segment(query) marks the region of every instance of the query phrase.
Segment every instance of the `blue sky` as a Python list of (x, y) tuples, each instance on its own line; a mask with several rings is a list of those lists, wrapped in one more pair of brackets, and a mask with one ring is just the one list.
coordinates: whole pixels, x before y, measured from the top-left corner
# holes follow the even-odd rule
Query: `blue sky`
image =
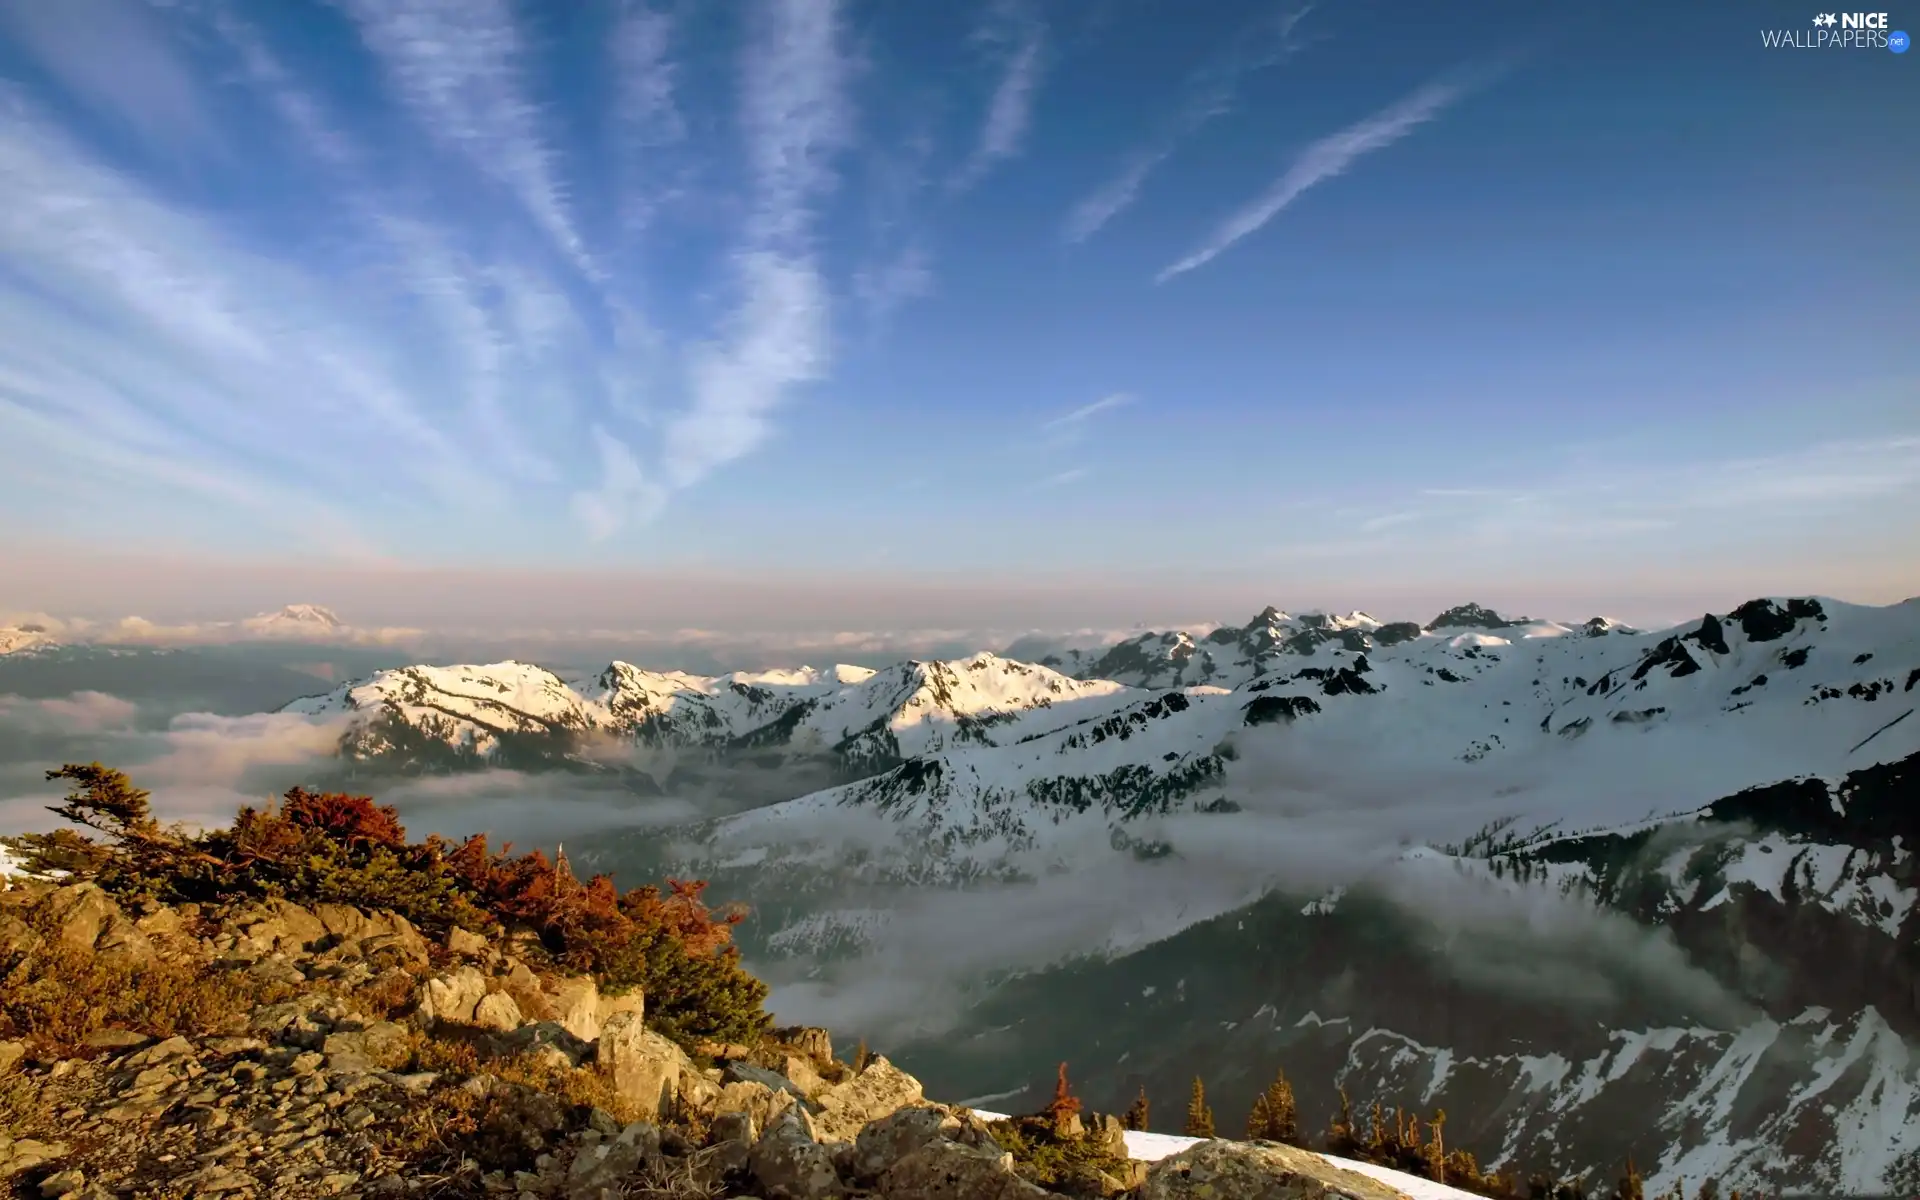
[[(1735, 601), (1750, 590), (1801, 590), (1885, 600), (1920, 590), (1919, 152), (1920, 59), (1879, 50), (1765, 50), (1761, 28), (1805, 29), (1814, 11), (1793, 5), (1253, 3), (951, 4), (445, 0), (0, 0), (0, 507), (1, 543), (53, 552), (365, 571), (717, 573), (771, 588), (796, 571), (866, 580), (1190, 578), (1199, 612), (1211, 581), (1350, 607), (1382, 595), (1591, 596), (1574, 616), (1639, 594)], [(22, 553), (0, 604), (77, 603)]]

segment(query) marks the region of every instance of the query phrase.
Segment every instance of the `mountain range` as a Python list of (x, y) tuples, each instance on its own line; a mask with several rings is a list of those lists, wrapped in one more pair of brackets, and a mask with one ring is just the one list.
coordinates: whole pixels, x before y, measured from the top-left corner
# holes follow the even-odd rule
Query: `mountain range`
[(1779, 596), (1650, 633), (1598, 617), (1572, 624), (1512, 618), (1467, 604), (1422, 623), (1265, 610), (1243, 626), (1149, 633), (1096, 650), (1014, 646), (1037, 662), (984, 653), (958, 660), (696, 676), (619, 664), (567, 677), (524, 662), (390, 669), (288, 705), (285, 711), (340, 725), (342, 768), (358, 776), (553, 767), (616, 775), (640, 794), (672, 795), (746, 768), (769, 780), (752, 806), (671, 831), (609, 833), (571, 851), (576, 864), (631, 876), (695, 872), (756, 910), (741, 939), (792, 1018), (870, 1030), (878, 1013), (894, 1018), (891, 1053), (944, 1094), (1032, 1102), (1062, 1057), (1095, 1105), (1119, 1108), (1143, 1085), (1168, 1107), (1200, 1073), (1223, 1112), (1246, 1104), (1282, 1062), (1296, 1079), (1303, 1117), (1325, 1119), (1337, 1093), (1452, 1111), (1448, 1138), (1496, 1162), (1613, 1172), (1631, 1154), (1655, 1186), (1710, 1177), (1748, 1188), (1874, 1192), (1920, 1182), (1920, 925), (1912, 845), (1920, 832), (1920, 600), (1880, 608)]

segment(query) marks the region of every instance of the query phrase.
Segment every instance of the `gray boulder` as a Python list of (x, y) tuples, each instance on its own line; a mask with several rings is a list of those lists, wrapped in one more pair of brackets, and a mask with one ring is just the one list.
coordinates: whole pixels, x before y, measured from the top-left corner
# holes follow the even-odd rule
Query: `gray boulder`
[[(1011, 1156), (939, 1138), (919, 1147), (889, 1168), (880, 1179), (880, 1192), (890, 1200), (1044, 1200), (1053, 1194), (1014, 1173)], [(1210, 1200), (1244, 1200), (1238, 1193), (1221, 1192)]]
[(810, 1135), (800, 1114), (790, 1109), (774, 1119), (748, 1154), (747, 1169), (754, 1181), (770, 1200), (841, 1200), (847, 1192), (835, 1169), (832, 1155)]
[(1229, 1196), (1236, 1200), (1408, 1200), (1405, 1193), (1369, 1177), (1337, 1167), (1320, 1154), (1276, 1143), (1205, 1140), (1151, 1166), (1140, 1192), (1141, 1200), (1218, 1200)]

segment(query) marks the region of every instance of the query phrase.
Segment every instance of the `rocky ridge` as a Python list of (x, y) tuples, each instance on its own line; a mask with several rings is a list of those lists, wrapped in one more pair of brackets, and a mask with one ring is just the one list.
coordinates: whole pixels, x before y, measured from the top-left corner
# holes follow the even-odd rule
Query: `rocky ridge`
[[(1130, 1160), (1116, 1119), (1074, 1117), (1075, 1134), (1101, 1143), (1120, 1174), (1089, 1174), (1052, 1191), (1024, 1178), (981, 1115), (925, 1099), (918, 1082), (878, 1055), (854, 1068), (836, 1059), (824, 1029), (783, 1029), (757, 1047), (703, 1044), (694, 1055), (647, 1027), (643, 997), (601, 995), (591, 978), (536, 972), (513, 932), (498, 941), (457, 928), (432, 942), (400, 915), (333, 904), (247, 902), (224, 908), (120, 904), (94, 884), (18, 879), (0, 895), (0, 960), (19, 1006), (9, 1009), (18, 1040), (0, 1041), (0, 1194), (72, 1200), (142, 1197), (502, 1196), (580, 1200), (758, 1197), (764, 1200), (1040, 1200), (1053, 1195), (1183, 1198), (1230, 1194), (1387, 1200), (1405, 1193), (1310, 1152), (1206, 1142), (1151, 1165)], [(103, 1019), (84, 1002), (33, 1009), (33, 990), (75, 970), (146, 992), (150, 1005), (107, 1005), (124, 1019)], [(24, 1031), (20, 1013), (41, 1013)]]

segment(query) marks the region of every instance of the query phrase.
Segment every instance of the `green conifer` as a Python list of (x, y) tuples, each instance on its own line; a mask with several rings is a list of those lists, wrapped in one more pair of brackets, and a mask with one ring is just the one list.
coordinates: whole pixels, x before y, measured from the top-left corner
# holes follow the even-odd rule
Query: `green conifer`
[(1192, 1085), (1184, 1132), (1186, 1136), (1198, 1138), (1212, 1138), (1216, 1136), (1213, 1113), (1206, 1101), (1204, 1085), (1202, 1079), (1196, 1075)]

